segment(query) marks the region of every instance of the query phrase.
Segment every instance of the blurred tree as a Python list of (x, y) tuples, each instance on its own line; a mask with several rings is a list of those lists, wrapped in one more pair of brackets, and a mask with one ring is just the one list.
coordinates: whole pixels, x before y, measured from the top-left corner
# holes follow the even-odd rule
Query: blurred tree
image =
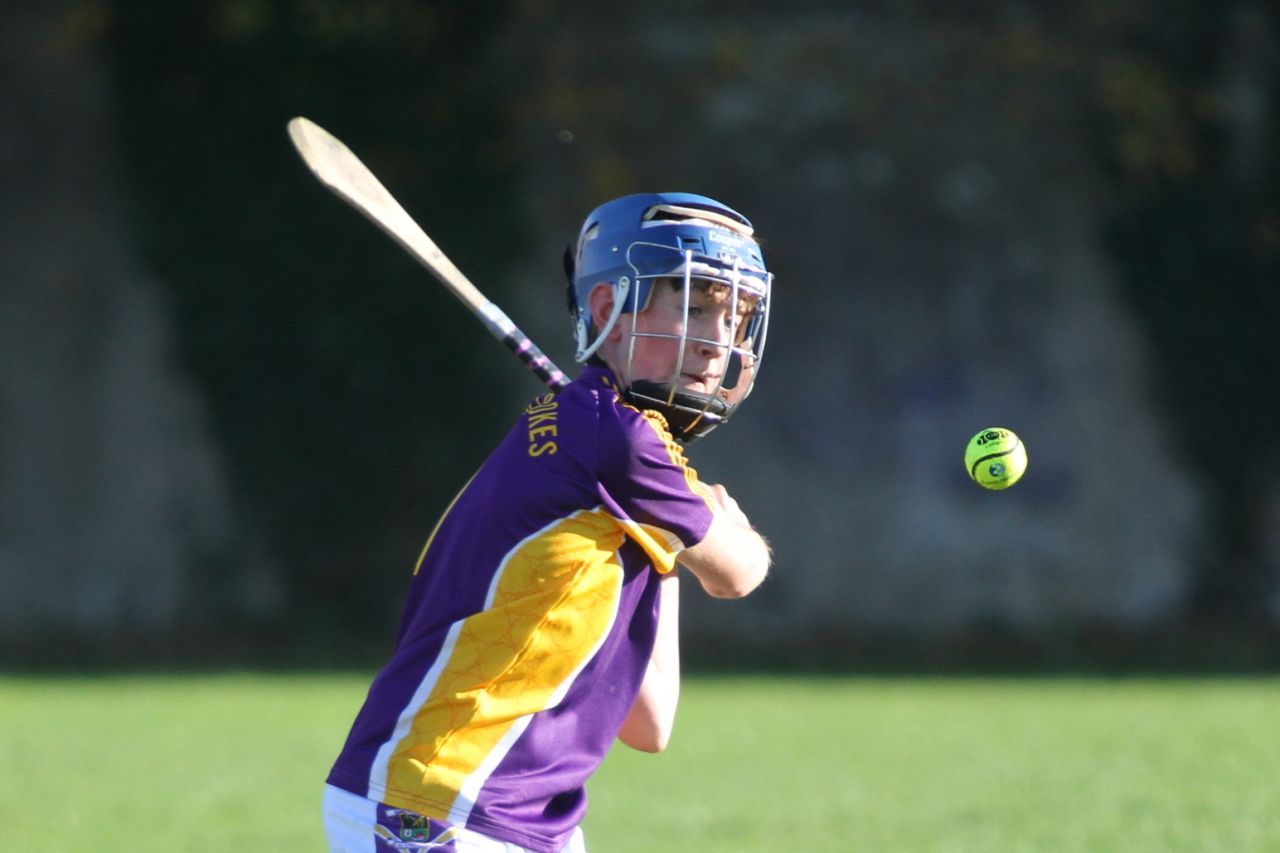
[(507, 13), (504, 0), (368, 0), (359, 4), (328, 0), (111, 0), (113, 54), (122, 147), (142, 200), (146, 248), (171, 289), (185, 363), (204, 385), (240, 497), (281, 568), (290, 611), (315, 617), (317, 629), (376, 625), (379, 639), (389, 635), (406, 573), (433, 521), (508, 418), (492, 385), (513, 375), (504, 361), (469, 358), (482, 332), (400, 250), (311, 179), (288, 143), (284, 124), (294, 115), (307, 115), (348, 142), (452, 256), (479, 281), (496, 283), (521, 244), (520, 209), (513, 201), (517, 165), (498, 86), (506, 71), (487, 60), (486, 43)]
[[(778, 223), (809, 223), (812, 244), (846, 244), (850, 221), (863, 224), (861, 255), (878, 239), (887, 258), (922, 240), (949, 267), (945, 239), (980, 272), (1014, 235), (999, 219), (975, 221), (1005, 203), (983, 161), (1002, 160), (995, 174), (1009, 185), (1046, 179), (1035, 158), (1058, 163), (1072, 188), (1097, 174), (1077, 158), (1080, 111), (1094, 118), (1112, 218), (1107, 238), (1129, 298), (1158, 353), (1157, 374), (1185, 457), (1217, 503), (1219, 538), (1210, 541), (1193, 604), (1199, 612), (1258, 613), (1273, 584), (1263, 552), (1264, 510), (1280, 469), (1276, 359), (1277, 167), (1269, 153), (1277, 130), (1276, 13), (1258, 4), (1092, 0), (1068, 7), (996, 1), (971, 9), (815, 4), (813, 18), (755, 3), (735, 29), (709, 11), (666, 3), (626, 12), (589, 4), (306, 0), (77, 0), (107, 15), (113, 41), (121, 138), (139, 190), (151, 256), (170, 284), (186, 362), (205, 386), (242, 495), (279, 557), (293, 605), (326, 621), (365, 622), (392, 612), (419, 538), (506, 422), (494, 384), (521, 381), (500, 357), (467, 359), (480, 337), (470, 320), (377, 232), (312, 182), (285, 141), (284, 122), (307, 114), (350, 143), (472, 276), (492, 289), (525, 240), (515, 187), (532, 180), (549, 222), (618, 191), (690, 180)], [(901, 279), (931, 300), (932, 266), (905, 267)], [(542, 140), (537, 174), (517, 174), (530, 138)], [(784, 228), (776, 228), (778, 267), (805, 268), (788, 252)], [(599, 48), (622, 28), (628, 60)], [(541, 29), (516, 40), (515, 14)], [(940, 180), (963, 205), (938, 205)], [(781, 447), (813, 439), (793, 433)]]
[(1273, 5), (1184, 3), (1127, 5), (1106, 62), (1099, 67), (1095, 97), (1102, 156), (1112, 183), (1115, 207), (1107, 238), (1122, 275), (1125, 290), (1157, 351), (1156, 377), (1173, 417), (1184, 458), (1198, 472), (1214, 515), (1216, 534), (1204, 555), (1190, 605), (1197, 617), (1270, 618), (1277, 581), (1267, 553), (1268, 514), (1280, 477), (1280, 351), (1275, 338), (1280, 325), (1280, 164), (1272, 153), (1280, 126), (1280, 14)]

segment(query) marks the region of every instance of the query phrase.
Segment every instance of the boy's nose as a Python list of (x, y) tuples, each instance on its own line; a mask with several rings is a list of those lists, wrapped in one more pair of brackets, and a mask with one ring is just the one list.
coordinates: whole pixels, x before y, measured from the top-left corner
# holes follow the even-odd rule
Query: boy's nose
[(725, 328), (722, 323), (716, 322), (711, 327), (704, 330), (702, 334), (697, 335), (699, 339), (696, 343), (697, 351), (706, 357), (711, 358), (727, 352), (730, 342), (730, 330)]

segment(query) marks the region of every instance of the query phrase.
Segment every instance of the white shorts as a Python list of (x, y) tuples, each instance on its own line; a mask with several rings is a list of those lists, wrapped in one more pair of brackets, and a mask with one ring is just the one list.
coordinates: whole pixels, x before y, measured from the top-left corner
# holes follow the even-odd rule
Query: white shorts
[[(326, 783), (323, 798), (323, 817), (330, 853), (385, 853), (389, 851), (454, 851), (458, 853), (533, 853), (525, 848), (466, 829), (428, 818), (406, 810), (384, 809), (398, 826), (387, 820), (379, 821), (378, 803)], [(580, 826), (574, 832), (562, 853), (586, 853), (584, 836)]]

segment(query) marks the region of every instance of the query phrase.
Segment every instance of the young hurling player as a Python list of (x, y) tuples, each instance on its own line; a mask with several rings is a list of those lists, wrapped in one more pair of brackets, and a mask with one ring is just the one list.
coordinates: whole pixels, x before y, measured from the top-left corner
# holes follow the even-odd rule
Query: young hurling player
[(728, 598), (745, 596), (763, 580), (770, 562), (768, 546), (723, 487), (702, 483), (680, 448), (726, 421), (752, 389), (764, 348), (771, 280), (746, 217), (702, 195), (670, 193), (626, 196), (591, 212), (567, 261), (581, 375), (558, 395), (539, 395), (452, 503), (428, 539), (413, 575), (393, 655), (375, 679), (325, 786), (325, 823), (331, 850), (584, 851), (585, 783), (616, 739), (644, 751), (662, 751), (671, 733), (679, 687), (676, 564), (688, 569), (710, 595)]

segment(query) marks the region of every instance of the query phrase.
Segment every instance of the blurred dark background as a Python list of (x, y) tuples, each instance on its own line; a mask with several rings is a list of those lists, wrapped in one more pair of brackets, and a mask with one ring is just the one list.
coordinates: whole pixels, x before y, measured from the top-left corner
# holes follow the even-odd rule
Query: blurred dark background
[[(770, 346), (755, 395), (732, 424), (689, 452), (705, 479), (724, 482), (776, 548), (774, 576), (745, 602), (712, 602), (686, 584), (685, 655), (697, 666), (886, 669), (1274, 669), (1280, 662), (1280, 21), (1273, 3), (988, 1), (951, 12), (917, 2), (738, 4), (364, 0), (68, 0), (1, 4), (0, 152), (0, 666), (370, 665), (388, 650), (411, 566), (435, 519), (539, 385), (400, 249), (312, 180), (289, 145), (284, 123), (308, 115), (356, 151), (450, 256), (565, 369), (573, 366), (559, 255), (589, 208), (624, 192), (682, 190), (716, 196), (753, 218), (778, 284)], [(961, 459), (969, 435), (995, 424), (1019, 431), (1032, 459), (1022, 484), (989, 494), (966, 480)]]

